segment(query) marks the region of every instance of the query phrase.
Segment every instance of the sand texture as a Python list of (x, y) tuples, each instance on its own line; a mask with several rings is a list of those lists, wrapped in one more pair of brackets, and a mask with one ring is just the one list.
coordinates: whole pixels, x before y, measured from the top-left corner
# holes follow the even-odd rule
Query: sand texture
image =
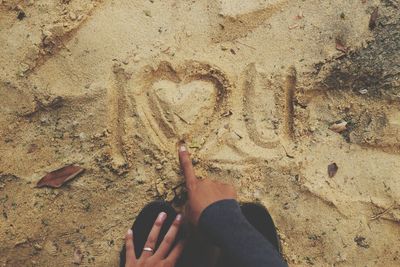
[[(117, 266), (123, 236), (144, 204), (154, 199), (165, 199), (180, 207), (185, 200), (176, 152), (176, 142), (184, 138), (190, 148), (198, 174), (234, 184), (241, 201), (257, 201), (267, 206), (278, 227), (284, 255), (290, 266), (400, 266), (400, 4), (398, 0), (291, 0), (199, 0), (195, 1), (173, 0), (113, 1), (85, 0), (0, 0), (0, 266), (74, 266), (74, 261), (83, 266)], [(70, 164), (84, 167), (86, 171), (58, 189), (34, 187), (46, 173)], [(328, 176), (328, 164), (338, 165), (337, 174)], [(377, 18), (370, 20), (377, 7)]]

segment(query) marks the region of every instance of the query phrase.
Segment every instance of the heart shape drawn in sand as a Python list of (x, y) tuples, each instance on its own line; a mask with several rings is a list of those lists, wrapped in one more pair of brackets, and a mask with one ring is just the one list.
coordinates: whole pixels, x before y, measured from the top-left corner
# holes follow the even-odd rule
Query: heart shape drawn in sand
[(213, 66), (195, 61), (188, 61), (181, 65), (174, 68), (169, 62), (161, 62), (156, 68), (148, 67), (144, 68), (134, 81), (134, 87), (140, 85), (140, 89), (135, 91), (133, 98), (138, 115), (147, 131), (150, 137), (158, 147), (165, 149), (169, 151), (174, 151), (176, 142), (181, 139), (189, 140), (193, 137), (200, 142), (205, 142), (212, 130), (219, 126), (219, 122), (220, 114), (224, 112), (227, 104), (227, 99), (231, 86), (225, 74), (217, 68)]

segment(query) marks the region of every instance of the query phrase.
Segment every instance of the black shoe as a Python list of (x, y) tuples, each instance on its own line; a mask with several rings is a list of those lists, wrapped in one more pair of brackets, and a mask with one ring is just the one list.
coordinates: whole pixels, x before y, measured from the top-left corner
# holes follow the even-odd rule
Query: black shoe
[[(279, 253), (281, 252), (279, 240), (277, 232), (273, 221), (269, 213), (265, 207), (260, 204), (250, 203), (241, 203), (241, 210), (243, 214), (251, 225), (267, 239)], [(227, 255), (221, 249), (221, 255), (218, 262), (217, 267), (233, 267), (237, 264)]]
[(253, 227), (257, 229), (275, 248), (279, 253), (281, 250), (279, 239), (274, 222), (273, 222), (272, 218), (266, 208), (260, 204), (250, 203), (241, 203), (241, 210), (244, 215)]

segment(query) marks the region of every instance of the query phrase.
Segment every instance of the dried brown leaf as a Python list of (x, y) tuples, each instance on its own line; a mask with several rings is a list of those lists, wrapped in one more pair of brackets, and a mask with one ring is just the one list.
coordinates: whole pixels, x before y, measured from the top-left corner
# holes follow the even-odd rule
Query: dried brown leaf
[(331, 163), (333, 164), (329, 164), (328, 167), (328, 174), (330, 178), (334, 177), (338, 170), (338, 167), (336, 163)]
[(83, 255), (80, 249), (76, 249), (74, 252), (74, 256), (73, 263), (79, 265), (81, 264), (83, 257)]
[(369, 29), (372, 30), (376, 27), (376, 23), (378, 16), (378, 7), (375, 7), (372, 13), (371, 14), (369, 22)]
[(41, 179), (37, 182), (37, 187), (46, 187), (58, 188), (62, 186), (63, 184), (72, 179), (85, 170), (79, 166), (69, 165), (67, 166), (66, 166), (51, 172), (47, 174)]
[(336, 49), (344, 53), (347, 53), (348, 49), (349, 48), (345, 46), (341, 40), (337, 39), (336, 42)]

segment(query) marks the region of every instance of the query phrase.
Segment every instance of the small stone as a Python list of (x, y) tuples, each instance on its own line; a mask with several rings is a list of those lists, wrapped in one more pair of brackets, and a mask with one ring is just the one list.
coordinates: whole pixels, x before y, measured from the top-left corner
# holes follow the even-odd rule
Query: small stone
[(356, 242), (357, 246), (364, 248), (367, 248), (365, 249), (369, 248), (369, 245), (365, 237), (357, 235), (354, 239), (354, 242)]
[(69, 14), (69, 18), (73, 21), (77, 19), (77, 15), (73, 12), (71, 11)]
[(37, 250), (38, 250), (38, 251), (43, 249), (43, 247), (37, 243), (34, 243), (33, 247)]
[(155, 166), (156, 170), (160, 170), (164, 167), (160, 164), (158, 164)]
[(149, 10), (145, 10), (143, 11), (146, 16), (148, 17), (152, 17), (151, 12)]
[(338, 165), (335, 163), (331, 163), (333, 164), (329, 164), (328, 167), (328, 176), (331, 178), (333, 178), (337, 172), (338, 170)]
[(132, 62), (136, 62), (135, 63), (140, 61), (142, 59), (140, 55), (138, 55), (138, 54), (134, 56), (132, 60), (134, 61)]
[(165, 197), (165, 201), (170, 202), (172, 202), (174, 200), (175, 196), (174, 192), (173, 191), (169, 191), (167, 194), (166, 199)]
[(19, 20), (23, 20), (26, 16), (26, 13), (22, 10), (21, 9), (18, 13), (17, 17)]
[(87, 137), (85, 133), (81, 132), (80, 134), (79, 132), (79, 139), (83, 140), (82, 141), (86, 140)]
[(340, 133), (346, 130), (347, 130), (347, 124), (349, 124), (345, 121), (341, 121), (336, 123), (335, 123), (330, 126), (329, 129), (337, 133)]
[(136, 182), (139, 184), (144, 184), (148, 182), (148, 179), (145, 175), (141, 176), (143, 175), (139, 175), (135, 177)]
[(157, 191), (160, 196), (164, 196), (164, 195), (166, 191), (164, 184), (163, 185), (162, 181), (158, 182), (157, 181), (156, 188)]
[(47, 117), (41, 117), (40, 120), (41, 124), (48, 124), (49, 122), (49, 118)]
[(195, 165), (199, 164), (200, 160), (196, 157), (195, 157), (193, 158), (192, 159), (192, 164)]
[(29, 241), (28, 240), (24, 238), (24, 239), (19, 240), (15, 242), (15, 246), (17, 246), (25, 243)]
[(94, 138), (98, 139), (102, 137), (104, 137), (104, 132), (100, 132), (102, 133), (98, 133), (94, 134)]
[(253, 196), (256, 200), (260, 200), (262, 197), (262, 192), (259, 190), (257, 189), (253, 192)]
[(342, 262), (346, 262), (347, 258), (347, 255), (345, 254), (343, 254), (339, 252), (336, 258), (336, 262), (338, 263)]
[(151, 165), (151, 159), (150, 155), (145, 155), (144, 158), (144, 163), (147, 164)]
[(48, 30), (43, 30), (42, 35), (42, 39), (43, 45), (47, 46), (52, 44), (53, 42), (53, 33)]
[(28, 71), (30, 68), (30, 66), (29, 65), (25, 63), (21, 63), (20, 66), (20, 71), (24, 73)]

